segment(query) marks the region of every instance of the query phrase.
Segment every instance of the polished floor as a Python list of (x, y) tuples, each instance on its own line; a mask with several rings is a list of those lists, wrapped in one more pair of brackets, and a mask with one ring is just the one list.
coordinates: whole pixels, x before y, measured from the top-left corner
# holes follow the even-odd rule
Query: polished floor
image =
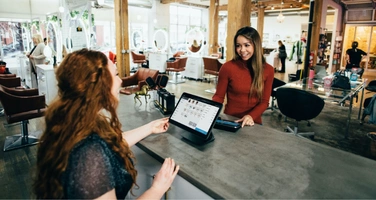
[[(366, 124), (360, 125), (357, 119), (358, 107), (354, 108), (349, 131), (349, 138), (344, 140), (344, 126), (346, 122), (348, 107), (342, 107), (332, 104), (325, 104), (324, 109), (317, 118), (311, 120), (311, 126), (307, 126), (305, 122), (300, 123), (299, 129), (303, 131), (315, 131), (315, 136), (314, 141), (322, 144), (324, 148), (335, 148), (341, 151), (348, 151), (363, 157), (376, 160), (376, 143), (368, 138), (367, 134), (376, 130), (376, 125)], [(31, 191), (33, 176), (35, 168), (37, 147), (32, 146), (6, 152), (0, 151), (0, 199), (28, 199), (33, 198)], [(186, 83), (176, 84), (168, 84), (166, 89), (178, 97), (184, 92), (190, 93), (207, 98), (211, 98), (212, 94), (204, 91), (215, 86), (213, 82), (209, 83), (195, 80), (184, 79)], [(293, 120), (288, 119), (285, 121), (283, 117), (280, 117), (278, 110), (266, 110), (263, 115), (263, 125), (271, 127), (281, 134), (287, 134), (283, 131), (287, 125), (294, 125)], [(20, 125), (7, 125), (6, 121), (4, 117), (0, 117), (0, 144), (3, 145), (6, 136), (13, 135), (20, 132)], [(296, 65), (292, 62), (288, 62), (287, 65), (286, 73), (276, 73), (275, 77), (288, 82), (288, 73), (294, 73), (296, 70)], [(43, 118), (29, 120), (29, 131), (34, 131), (43, 130)], [(369, 80), (376, 79), (376, 72), (366, 72), (363, 78), (368, 78)], [(118, 111), (120, 116), (123, 108), (119, 107)], [(365, 96), (370, 96), (374, 94), (370, 93)], [(122, 128), (126, 130), (127, 126)]]

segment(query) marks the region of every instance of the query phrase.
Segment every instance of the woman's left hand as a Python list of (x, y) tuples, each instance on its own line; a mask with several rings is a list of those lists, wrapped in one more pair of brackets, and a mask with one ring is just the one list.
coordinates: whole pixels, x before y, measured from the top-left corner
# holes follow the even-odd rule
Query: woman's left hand
[(247, 126), (245, 125), (249, 126), (253, 126), (254, 125), (254, 121), (252, 117), (249, 115), (244, 115), (246, 116), (242, 116), (244, 117), (240, 119), (235, 121), (236, 122), (242, 122), (242, 127)]
[(164, 118), (156, 120), (155, 120), (149, 123), (149, 125), (151, 129), (150, 129), (152, 133), (153, 134), (162, 133), (167, 131), (169, 127), (169, 124), (168, 119), (170, 118)]

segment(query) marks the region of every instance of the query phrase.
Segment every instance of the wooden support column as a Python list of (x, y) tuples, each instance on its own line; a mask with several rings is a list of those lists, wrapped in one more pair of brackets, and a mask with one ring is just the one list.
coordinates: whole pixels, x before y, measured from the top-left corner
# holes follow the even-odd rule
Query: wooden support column
[(226, 60), (231, 60), (233, 57), (234, 47), (233, 40), (236, 33), (240, 28), (246, 26), (250, 26), (251, 2), (250, 0), (239, 0), (235, 1), (228, 1), (228, 21), (227, 28), (226, 49)]
[(208, 40), (209, 48), (209, 55), (213, 54), (214, 53), (218, 53), (218, 46), (219, 48), (218, 41), (218, 27), (219, 19), (218, 15), (219, 11), (218, 10), (219, 0), (210, 0), (209, 15), (209, 42)]
[(319, 37), (321, 29), (326, 27), (321, 27), (321, 21), (322, 11), (323, 1), (315, 1), (314, 8), (313, 19), (312, 30), (312, 34), (310, 46), (310, 51), (313, 52), (314, 52), (313, 65), (314, 66), (316, 65), (317, 61), (318, 49), (319, 41)]
[(128, 21), (128, 0), (115, 0), (114, 3), (115, 24), (116, 26), (115, 31), (116, 29), (116, 57), (118, 72), (120, 77), (125, 76), (129, 76), (130, 74), (130, 52), (127, 53), (127, 50), (129, 50), (129, 44)]
[(264, 22), (264, 18), (265, 6), (261, 4), (258, 7), (258, 11), (257, 26), (257, 30), (261, 38), (261, 41), (263, 41), (263, 36)]

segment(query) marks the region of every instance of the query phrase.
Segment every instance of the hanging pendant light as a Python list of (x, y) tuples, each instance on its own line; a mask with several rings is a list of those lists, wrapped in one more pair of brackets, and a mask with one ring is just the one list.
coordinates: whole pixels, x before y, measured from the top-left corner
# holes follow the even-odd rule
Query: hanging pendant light
[(282, 7), (283, 1), (281, 1), (281, 6), (280, 13), (277, 18), (277, 22), (282, 23), (283, 22), (285, 17), (283, 16), (282, 11)]

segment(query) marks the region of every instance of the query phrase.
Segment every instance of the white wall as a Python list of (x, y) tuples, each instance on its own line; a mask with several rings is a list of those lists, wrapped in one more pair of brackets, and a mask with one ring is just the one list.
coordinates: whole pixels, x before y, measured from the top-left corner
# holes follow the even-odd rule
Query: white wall
[[(263, 30), (264, 36), (268, 34), (269, 36), (268, 43), (265, 47), (272, 48), (278, 48), (278, 40), (282, 40), (285, 44), (287, 48), (295, 42), (295, 41), (300, 40), (302, 29), (302, 24), (308, 24), (308, 16), (297, 16), (285, 15), (284, 22), (280, 23), (276, 21), (277, 16), (265, 16), (264, 21), (264, 28)], [(251, 18), (251, 26), (257, 29), (257, 18)], [(265, 37), (264, 40), (268, 40)]]

